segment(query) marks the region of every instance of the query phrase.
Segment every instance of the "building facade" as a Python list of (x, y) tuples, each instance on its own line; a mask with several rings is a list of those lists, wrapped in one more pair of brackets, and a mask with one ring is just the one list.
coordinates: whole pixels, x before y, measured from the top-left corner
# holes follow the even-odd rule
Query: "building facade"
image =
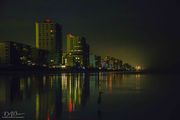
[(85, 67), (85, 68), (89, 66), (89, 46), (86, 42), (86, 39), (84, 37), (72, 35), (73, 34), (67, 34), (66, 38), (67, 42), (67, 52), (65, 56), (66, 56), (65, 59), (65, 64), (66, 66), (75, 67)]
[(0, 43), (0, 63), (3, 64), (15, 65), (26, 64), (30, 61), (31, 57), (31, 46), (15, 42), (5, 41), (1, 42)]
[(89, 66), (90, 68), (94, 68), (101, 69), (102, 68), (101, 63), (101, 56), (96, 56), (98, 55), (91, 54), (89, 58)]
[(36, 48), (46, 50), (50, 52), (49, 60), (50, 64), (59, 64), (57, 65), (61, 64), (62, 60), (62, 26), (49, 19), (45, 19), (47, 20), (41, 21), (39, 23), (39, 21), (35, 23), (36, 29)]
[(37, 66), (47, 65), (48, 61), (47, 62), (48, 55), (49, 53), (47, 51), (31, 47), (31, 46), (24, 44), (15, 42), (7, 41), (2, 41), (4, 42), (0, 42), (0, 64), (3, 65), (27, 65), (31, 66), (32, 65), (39, 65)]

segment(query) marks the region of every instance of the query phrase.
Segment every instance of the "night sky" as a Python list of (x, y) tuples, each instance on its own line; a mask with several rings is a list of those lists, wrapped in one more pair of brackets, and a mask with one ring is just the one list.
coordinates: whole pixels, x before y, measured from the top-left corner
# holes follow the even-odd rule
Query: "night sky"
[(90, 47), (91, 53), (104, 56), (109, 55), (120, 59), (133, 65), (141, 65), (145, 68), (164, 69), (168, 68), (171, 69), (180, 66), (180, 45), (178, 41), (180, 40), (180, 10), (175, 0), (0, 0), (0, 41), (4, 40), (15, 41), (24, 43), (35, 46), (35, 21), (39, 19), (50, 18), (63, 25), (63, 34), (69, 33), (69, 32), (86, 37)]

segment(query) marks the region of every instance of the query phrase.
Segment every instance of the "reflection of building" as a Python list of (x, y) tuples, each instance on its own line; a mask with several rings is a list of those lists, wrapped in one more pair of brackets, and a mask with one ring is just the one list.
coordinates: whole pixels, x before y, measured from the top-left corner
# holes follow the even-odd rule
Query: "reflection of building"
[(99, 72), (97, 75), (98, 77), (96, 81), (98, 82), (96, 83), (98, 88), (99, 93), (100, 92), (104, 92), (107, 91), (111, 94), (113, 91), (113, 89), (116, 89), (121, 87), (123, 79), (122, 76), (122, 74), (110, 73)]
[(88, 67), (89, 61), (89, 46), (86, 42), (86, 39), (84, 37), (76, 36), (75, 36), (71, 34), (67, 34), (67, 53), (65, 57), (65, 63), (63, 63), (67, 66), (76, 67)]
[(22, 65), (22, 64), (26, 65), (45, 64), (47, 63), (48, 52), (47, 51), (34, 48), (31, 47), (31, 46), (15, 42), (5, 41), (4, 42), (0, 42), (0, 64), (17, 65)]
[(62, 56), (62, 32), (61, 34), (62, 27), (58, 24), (49, 19), (44, 20), (46, 21), (36, 22), (36, 48), (45, 49), (43, 50), (47, 50), (51, 53), (50, 54), (49, 58), (51, 63), (54, 64), (61, 64)]
[(47, 120), (54, 119), (59, 119), (61, 118), (62, 106), (62, 90), (61, 86), (62, 86), (60, 81), (61, 77), (59, 76), (54, 75), (52, 76), (41, 76), (39, 77), (39, 81), (34, 81), (36, 86), (34, 86), (35, 92), (36, 92), (35, 97), (35, 108), (36, 114), (35, 116), (36, 120), (42, 120), (49, 119)]
[(3, 106), (7, 105), (10, 101), (10, 92), (11, 90), (10, 89), (9, 78), (6, 78), (6, 80), (1, 80), (3, 79), (5, 79), (1, 77), (0, 84), (0, 108)]
[(66, 110), (69, 112), (73, 112), (79, 109), (86, 104), (87, 100), (89, 97), (90, 92), (89, 87), (89, 76), (86, 74), (62, 74), (62, 76), (57, 75), (43, 76), (38, 77), (38, 81), (34, 79), (31, 84), (33, 84), (32, 90), (35, 92), (35, 100), (36, 120), (53, 119), (59, 119), (65, 117), (61, 115), (62, 109), (63, 108), (66, 112)]
[(66, 74), (62, 75), (62, 85), (63, 99), (68, 101), (67, 102), (66, 105), (68, 108), (67, 110), (70, 112), (76, 111), (78, 109), (82, 106), (84, 106), (86, 104), (87, 100), (89, 97), (90, 93), (89, 82), (89, 78), (88, 74), (75, 74), (65, 75)]
[(16, 76), (11, 76), (7, 77), (1, 77), (0, 80), (1, 78), (0, 85), (0, 109), (2, 105), (6, 107), (10, 104), (21, 105), (23, 101), (29, 100), (32, 94), (31, 95), (30, 83), (29, 85), (30, 80), (29, 77), (25, 78), (21, 78)]
[[(22, 112), (27, 113), (26, 115), (25, 113), (25, 118), (35, 120), (63, 119), (62, 109), (63, 109), (67, 112), (73, 112), (78, 110), (85, 106), (89, 98), (90, 93), (89, 74), (83, 74), (81, 73), (77, 74), (73, 74), (69, 73), (71, 74), (54, 75), (50, 75), (46, 76), (41, 75), (28, 77), (21, 76), (23, 77), (14, 76), (8, 77), (0, 77), (1, 81), (0, 82), (0, 110), (2, 110), (10, 107), (13, 106), (13, 108), (19, 108), (19, 105), (20, 107)], [(28, 105), (28, 110), (27, 108)]]

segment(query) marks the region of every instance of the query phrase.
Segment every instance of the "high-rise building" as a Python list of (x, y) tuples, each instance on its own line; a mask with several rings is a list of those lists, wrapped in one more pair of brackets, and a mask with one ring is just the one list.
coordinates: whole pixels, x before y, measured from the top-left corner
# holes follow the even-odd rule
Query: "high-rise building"
[(73, 34), (67, 34), (66, 38), (67, 40), (67, 62), (66, 64), (67, 66), (88, 67), (89, 63), (89, 46), (86, 42), (86, 39), (84, 37), (72, 35)]
[(45, 19), (47, 20), (41, 21), (39, 23), (39, 21), (35, 23), (36, 29), (36, 48), (45, 49), (43, 50), (48, 50), (50, 53), (49, 60), (51, 64), (61, 64), (62, 60), (62, 26), (49, 19)]
[(48, 64), (47, 63), (47, 59), (49, 54), (48, 55), (48, 51), (35, 48), (32, 47), (28, 45), (20, 43), (9, 41), (3, 41), (1, 42), (0, 43), (0, 65), (32, 65), (36, 65), (40, 66)]

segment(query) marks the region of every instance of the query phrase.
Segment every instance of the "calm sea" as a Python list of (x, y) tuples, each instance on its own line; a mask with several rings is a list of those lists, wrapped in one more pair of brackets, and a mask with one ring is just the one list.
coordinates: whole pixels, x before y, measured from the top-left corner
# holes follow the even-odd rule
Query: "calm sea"
[(4, 75), (0, 75), (0, 119), (7, 119), (11, 118), (12, 120), (16, 119), (27, 120), (140, 120), (180, 120), (180, 75), (152, 74), (125, 74), (110, 72), (107, 73), (67, 73), (39, 75), (26, 75), (22, 74)]

